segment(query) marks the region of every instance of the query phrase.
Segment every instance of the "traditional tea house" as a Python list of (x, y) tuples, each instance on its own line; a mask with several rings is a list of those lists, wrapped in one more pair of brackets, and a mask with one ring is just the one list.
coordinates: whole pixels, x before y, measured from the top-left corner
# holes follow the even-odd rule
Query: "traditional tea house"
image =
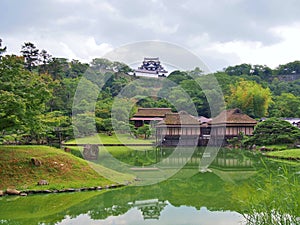
[(161, 121), (162, 121), (165, 116), (166, 113), (171, 113), (171, 108), (138, 108), (138, 110), (136, 114), (131, 118), (130, 117), (130, 121), (133, 121), (135, 126), (135, 127), (139, 127), (145, 125), (143, 124), (157, 123)]
[(179, 145), (188, 146), (194, 146), (198, 145), (199, 140), (200, 136), (200, 123), (197, 118), (191, 115), (184, 111), (177, 113), (167, 113), (162, 121), (157, 124), (156, 129), (156, 141), (157, 145), (162, 146), (160, 145), (167, 146), (175, 146)]
[(242, 113), (240, 109), (232, 109), (228, 110), (225, 110), (220, 113), (217, 117), (213, 118), (211, 122), (208, 123), (211, 128), (210, 138), (216, 139), (216, 141), (219, 141), (224, 139), (225, 141), (234, 137), (238, 137), (241, 135), (247, 135), (249, 136), (253, 134), (254, 128), (257, 123), (257, 121), (247, 115)]

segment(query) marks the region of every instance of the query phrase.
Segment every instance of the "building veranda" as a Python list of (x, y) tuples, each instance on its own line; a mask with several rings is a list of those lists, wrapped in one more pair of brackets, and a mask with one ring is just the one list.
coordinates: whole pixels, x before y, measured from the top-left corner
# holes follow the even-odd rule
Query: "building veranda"
[(211, 144), (222, 145), (227, 144), (230, 139), (244, 135), (250, 136), (253, 134), (254, 128), (257, 123), (256, 120), (243, 113), (238, 109), (223, 110), (218, 116), (212, 119), (208, 119), (206, 118), (193, 116), (184, 111), (177, 113), (166, 113), (162, 120), (156, 125), (156, 146), (204, 146), (209, 143)]

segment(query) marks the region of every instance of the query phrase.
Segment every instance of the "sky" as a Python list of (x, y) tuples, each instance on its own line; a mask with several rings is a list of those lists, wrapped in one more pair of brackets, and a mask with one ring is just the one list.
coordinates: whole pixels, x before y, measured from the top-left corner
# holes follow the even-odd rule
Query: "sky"
[(274, 69), (279, 65), (300, 59), (300, 1), (295, 0), (190, 0), (64, 0), (0, 0), (0, 37), (7, 48), (7, 54), (20, 54), (21, 46), (26, 42), (33, 42), (39, 50), (44, 49), (56, 57), (64, 57), (70, 59), (78, 59), (84, 62), (89, 62), (94, 58), (98, 58), (118, 47), (137, 42), (153, 40), (167, 42), (177, 45), (194, 53), (208, 66), (211, 71), (220, 71), (226, 67), (243, 63), (266, 65)]

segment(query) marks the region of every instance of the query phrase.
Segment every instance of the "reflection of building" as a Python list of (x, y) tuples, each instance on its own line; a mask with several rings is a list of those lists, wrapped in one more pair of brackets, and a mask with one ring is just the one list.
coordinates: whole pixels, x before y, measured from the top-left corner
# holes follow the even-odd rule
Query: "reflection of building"
[(171, 146), (183, 145), (186, 146), (197, 146), (198, 144), (200, 133), (200, 123), (197, 118), (190, 115), (184, 111), (177, 113), (167, 113), (163, 121), (159, 122), (156, 128), (156, 143), (160, 145)]
[(144, 58), (144, 60), (142, 64), (138, 69), (134, 71), (134, 74), (137, 76), (151, 76), (162, 77), (166, 77), (168, 72), (168, 71), (165, 70), (161, 64), (158, 57), (154, 57), (156, 58)]
[(157, 122), (162, 121), (165, 116), (166, 113), (171, 113), (171, 108), (138, 108), (138, 112), (131, 118), (130, 117), (130, 121), (133, 121), (135, 125), (135, 127), (139, 127), (144, 125), (142, 124), (149, 124), (152, 122)]
[(133, 204), (134, 207), (137, 207), (137, 209), (141, 210), (144, 220), (149, 219), (157, 219), (158, 221), (161, 212), (167, 204), (165, 201), (161, 201), (157, 199), (151, 199), (147, 200), (135, 201)]

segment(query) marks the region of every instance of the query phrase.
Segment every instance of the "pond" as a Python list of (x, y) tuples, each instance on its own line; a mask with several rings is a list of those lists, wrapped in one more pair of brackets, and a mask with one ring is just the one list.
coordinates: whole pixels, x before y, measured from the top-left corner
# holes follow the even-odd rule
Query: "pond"
[(171, 178), (156, 184), (144, 186), (130, 186), (118, 189), (97, 191), (43, 195), (33, 195), (25, 197), (0, 197), (0, 224), (26, 224), (30, 225), (41, 224), (57, 224), (61, 225), (72, 224), (97, 224), (106, 225), (110, 224), (137, 225), (147, 224), (180, 225), (201, 224), (205, 225), (278, 224), (300, 224), (300, 163), (286, 163), (269, 160), (257, 155), (232, 152), (228, 154), (220, 153), (210, 167), (211, 172), (201, 173), (195, 163), (195, 158)]

